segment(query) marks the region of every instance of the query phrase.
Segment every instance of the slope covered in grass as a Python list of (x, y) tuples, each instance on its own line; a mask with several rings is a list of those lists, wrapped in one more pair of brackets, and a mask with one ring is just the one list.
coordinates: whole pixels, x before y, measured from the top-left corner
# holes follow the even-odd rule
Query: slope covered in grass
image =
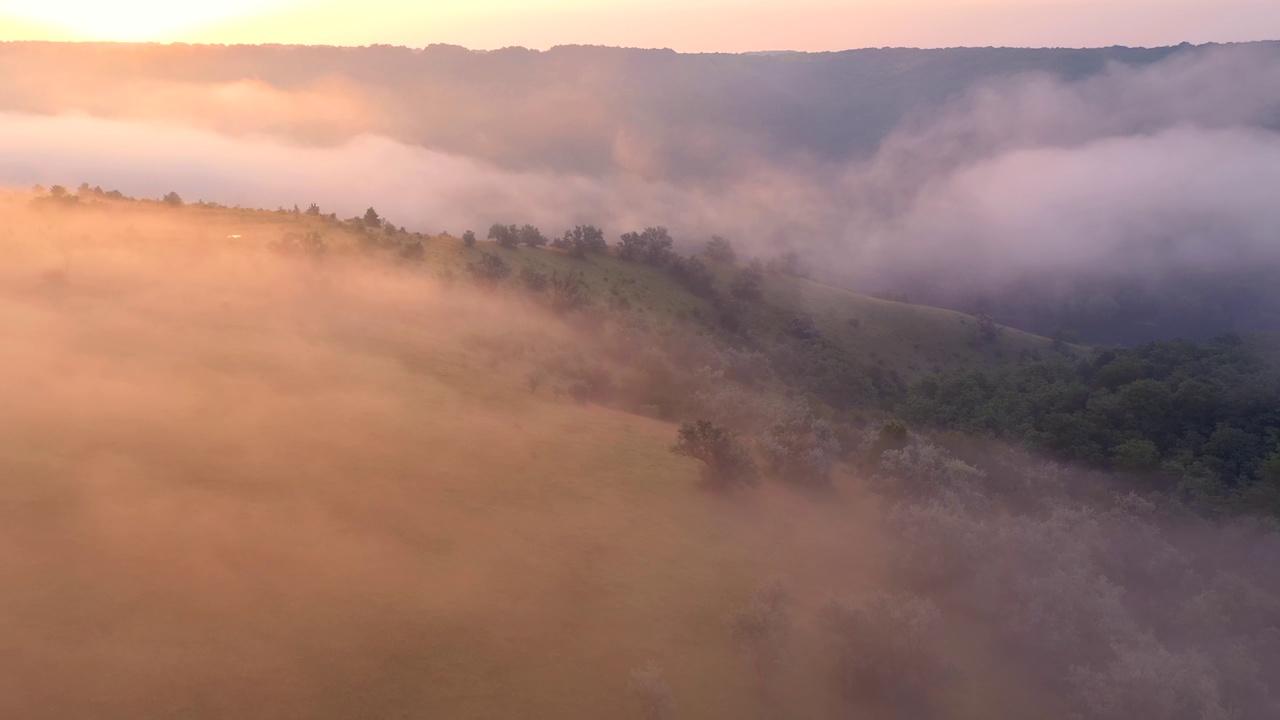
[[(211, 222), (228, 231), (226, 235), (197, 229), (195, 239), (201, 243), (260, 247), (279, 242), (282, 237), (315, 232), (324, 240), (335, 260), (366, 255), (371, 244), (393, 251), (412, 243), (421, 247), (421, 256), (408, 264), (429, 275), (448, 280), (466, 280), (468, 263), (476, 262), (484, 252), (497, 255), (513, 269), (507, 284), (517, 286), (520, 271), (526, 268), (550, 274), (581, 275), (593, 304), (626, 307), (661, 324), (699, 323), (716, 330), (717, 309), (711, 300), (691, 293), (664, 269), (639, 262), (624, 262), (613, 252), (579, 259), (549, 248), (504, 248), (483, 239), (471, 248), (454, 236), (368, 230), (355, 222), (340, 222), (324, 216), (192, 205), (171, 208), (157, 202), (90, 199), (75, 210), (128, 229), (138, 209), (157, 210), (169, 221), (203, 228)], [(909, 379), (953, 368), (1053, 353), (1053, 341), (1011, 328), (993, 324), (985, 335), (978, 319), (964, 313), (865, 296), (784, 273), (766, 274), (763, 303), (751, 310), (758, 342), (767, 344), (786, 334), (788, 322), (800, 314), (811, 317), (824, 337), (842, 355), (875, 365)], [(724, 296), (741, 266), (708, 263), (716, 276), (715, 291)], [(692, 241), (678, 250), (695, 255), (701, 251), (701, 244)]]
[[(847, 475), (822, 499), (773, 486), (729, 497), (701, 489), (696, 463), (668, 453), (675, 426), (529, 389), (524, 379), (533, 357), (551, 347), (590, 347), (591, 341), (538, 308), (440, 283), (410, 268), (299, 265), (245, 245), (273, 227), (264, 216), (210, 213), (188, 227), (193, 210), (178, 215), (150, 214), (83, 233), (36, 222), (7, 238), (0, 318), (14, 340), (0, 348), (6, 387), (0, 409), (0, 476), (5, 478), (0, 606), (6, 652), (26, 659), (0, 679), (0, 714), (17, 717), (529, 717), (627, 717), (635, 706), (625, 684), (632, 669), (654, 661), (669, 678), (682, 717), (751, 717), (767, 706), (790, 716), (826, 717), (840, 708), (819, 668), (822, 641), (811, 618), (827, 595), (861, 591), (880, 583), (881, 550), (868, 499)], [(767, 702), (731, 638), (728, 622), (761, 583), (785, 576), (795, 606), (797, 654)], [(493, 352), (494, 337), (527, 341), (527, 356)], [(65, 276), (45, 271), (59, 251), (74, 258)], [(523, 253), (531, 261), (566, 262), (551, 253)], [(609, 265), (610, 271), (643, 280), (635, 268)], [(465, 252), (441, 239), (435, 252)]]

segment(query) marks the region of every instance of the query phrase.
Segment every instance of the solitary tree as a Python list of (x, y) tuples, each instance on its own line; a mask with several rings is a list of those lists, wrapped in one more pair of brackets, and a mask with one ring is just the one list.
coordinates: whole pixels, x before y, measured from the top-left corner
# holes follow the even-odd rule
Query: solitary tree
[(477, 240), (474, 230), (468, 230), (463, 233), (462, 238), (465, 246), (470, 247), (474, 246)]
[(509, 248), (513, 248), (517, 247), (520, 241), (520, 232), (518, 227), (514, 225), (495, 224), (490, 227), (487, 239), (495, 241), (501, 246)]
[(736, 253), (729, 240), (723, 237), (716, 235), (711, 238), (706, 245), (704, 250), (703, 255), (713, 262), (728, 264), (733, 264), (736, 259)]
[(181, 207), (184, 203), (183, 199), (175, 192), (170, 192), (161, 199), (165, 204), (176, 207)]
[(724, 487), (736, 485), (755, 485), (758, 481), (758, 470), (747, 449), (731, 432), (704, 419), (693, 422), (685, 422), (678, 431), (676, 443), (670, 448), (672, 453), (697, 459), (704, 463), (704, 477), (713, 485)]

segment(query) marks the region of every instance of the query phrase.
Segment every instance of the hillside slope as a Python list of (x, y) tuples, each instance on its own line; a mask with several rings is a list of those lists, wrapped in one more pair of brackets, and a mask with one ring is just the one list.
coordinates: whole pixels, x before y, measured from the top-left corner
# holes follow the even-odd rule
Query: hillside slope
[[(770, 272), (763, 283), (764, 301), (753, 310), (753, 330), (759, 343), (767, 344), (786, 334), (787, 323), (799, 315), (809, 316), (836, 353), (885, 370), (907, 380), (943, 370), (1054, 352), (1054, 343), (1047, 338), (993, 324), (984, 331), (976, 317), (964, 313), (870, 297), (791, 275)], [(510, 249), (482, 239), (472, 248), (454, 236), (430, 236), (400, 231), (387, 240), (381, 232), (371, 234), (394, 248), (417, 242), (422, 246), (422, 259), (408, 264), (412, 269), (446, 280), (465, 280), (468, 266), (486, 253), (498, 254), (513, 270), (507, 285), (517, 286), (519, 272), (526, 268), (546, 273), (581, 274), (593, 304), (621, 303), (637, 314), (661, 325), (700, 324), (715, 329), (716, 308), (710, 299), (693, 294), (660, 267), (619, 260), (614, 252), (578, 259), (547, 247)], [(175, 208), (147, 201), (90, 199), (65, 214), (54, 209), (46, 217), (52, 229), (66, 223), (76, 226), (100, 221), (147, 242), (149, 232), (161, 236), (173, 233), (167, 222), (192, 227), (190, 239), (204, 244), (264, 247), (288, 237), (318, 232), (330, 250), (331, 260), (365, 255), (369, 235), (357, 224), (294, 213), (190, 205)], [(716, 291), (725, 293), (739, 267), (710, 264), (716, 275)], [(135, 216), (148, 218), (141, 225)]]
[[(0, 321), (13, 339), (0, 347), (0, 366), (7, 379), (0, 408), (0, 471), (8, 500), (0, 510), (0, 604), (5, 652), (25, 659), (0, 678), (0, 715), (18, 717), (348, 718), (353, 717), (639, 717), (626, 685), (630, 670), (654, 661), (668, 678), (682, 717), (841, 717), (846, 710), (828, 684), (816, 611), (827, 598), (879, 587), (885, 553), (869, 495), (845, 472), (821, 499), (773, 485), (748, 494), (724, 495), (700, 490), (697, 463), (668, 453), (675, 425), (561, 398), (523, 382), (533, 358), (494, 351), (493, 337), (539, 352), (593, 343), (547, 312), (508, 297), (442, 285), (420, 271), (349, 263), (315, 267), (268, 253), (254, 243), (298, 223), (264, 214), (151, 207), (115, 226), (97, 212), (6, 228), (0, 286)], [(774, 692), (762, 697), (747, 660), (736, 653), (728, 622), (762, 583), (780, 574), (790, 589), (796, 622), (793, 657)], [(960, 717), (981, 717), (987, 692), (1016, 703), (1000, 685), (982, 679), (979, 650), (957, 689)], [(631, 266), (599, 262), (597, 282), (627, 277), (656, 295), (663, 279)], [(458, 242), (436, 239), (427, 267), (469, 257)], [(567, 263), (553, 252), (512, 252), (524, 262)]]

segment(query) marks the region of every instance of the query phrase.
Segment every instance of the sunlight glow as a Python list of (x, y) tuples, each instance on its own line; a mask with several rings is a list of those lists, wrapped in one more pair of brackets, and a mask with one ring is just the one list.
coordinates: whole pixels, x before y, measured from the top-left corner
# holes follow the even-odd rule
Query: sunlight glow
[(220, 0), (206, 3), (176, 2), (169, 0), (116, 0), (112, 2), (97, 0), (61, 0), (55, 3), (34, 3), (24, 0), (0, 0), (0, 17), (14, 18), (54, 29), (66, 34), (66, 39), (121, 41), (166, 41), (208, 25), (247, 18), (266, 10), (279, 11), (282, 5), (295, 5), (300, 3), (257, 0)]
[(642, 47), (667, 47), (682, 51), (823, 50), (885, 46), (928, 47), (1006, 45), (1039, 47), (1167, 44), (1246, 41), (1280, 37), (1280, 5), (1274, 0), (791, 0), (785, 4), (770, 0), (216, 0), (208, 3), (176, 0), (67, 0), (42, 4), (25, 0), (0, 0), (0, 40), (20, 39), (361, 45), (377, 43), (422, 47), (432, 43), (451, 43), (482, 50), (515, 45), (543, 49), (560, 44), (591, 44)]

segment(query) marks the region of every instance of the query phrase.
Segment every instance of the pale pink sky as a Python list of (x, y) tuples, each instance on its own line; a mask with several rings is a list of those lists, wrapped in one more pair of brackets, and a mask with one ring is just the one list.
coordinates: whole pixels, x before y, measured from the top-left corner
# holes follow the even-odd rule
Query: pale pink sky
[(536, 48), (572, 43), (671, 48), (681, 51), (826, 50), (887, 46), (1096, 46), (1117, 44), (1139, 46), (1280, 39), (1280, 0), (790, 0), (785, 2), (756, 0), (221, 0), (190, 4), (179, 0), (64, 0), (54, 3), (34, 3), (29, 0), (0, 0), (0, 39), (76, 39), (254, 43), (391, 44), (415, 46), (446, 42), (480, 49), (519, 45)]

